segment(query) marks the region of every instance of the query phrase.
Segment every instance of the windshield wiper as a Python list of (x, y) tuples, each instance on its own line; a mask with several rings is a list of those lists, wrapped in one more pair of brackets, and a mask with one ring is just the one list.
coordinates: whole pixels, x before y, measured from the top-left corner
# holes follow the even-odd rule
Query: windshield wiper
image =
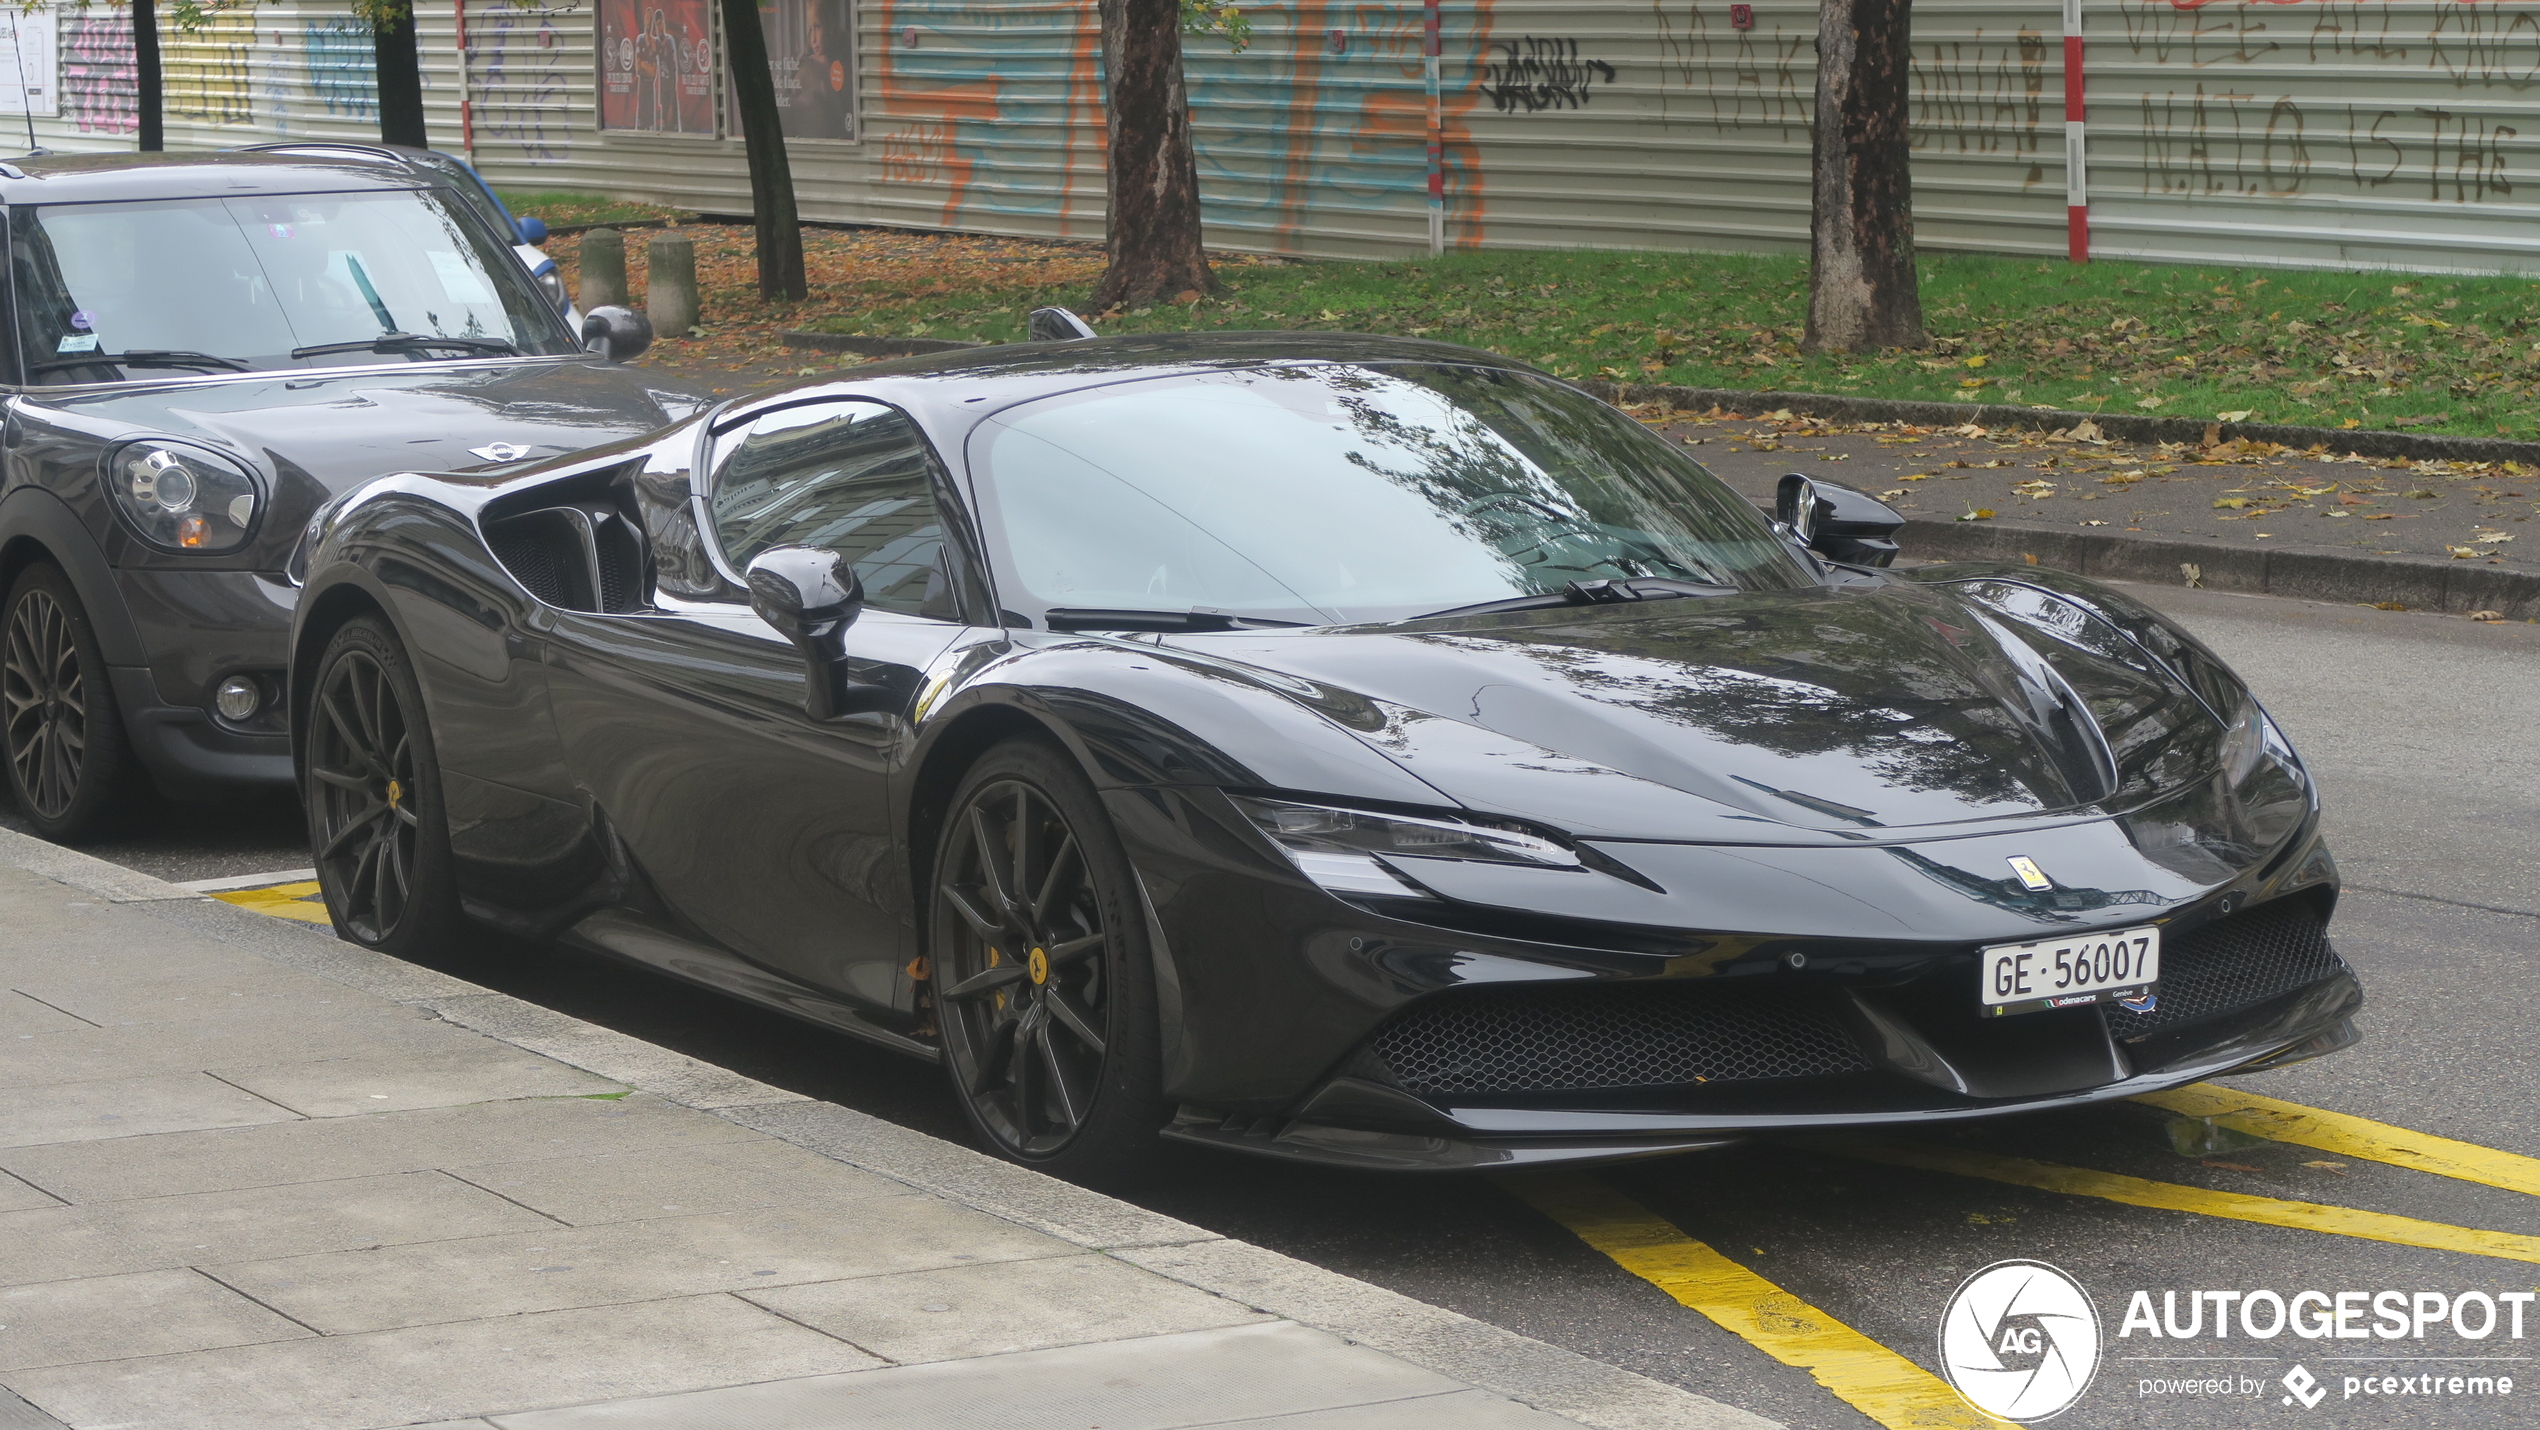
[(1400, 619), (1415, 620), (1597, 604), (1616, 604), (1677, 597), (1736, 595), (1738, 587), (1665, 578), (1634, 578), (1627, 580), (1573, 581), (1561, 590), (1454, 607)]
[(1218, 632), (1244, 629), (1295, 628), (1308, 623), (1240, 616), (1214, 611), (1069, 608), (1049, 608), (1044, 615), (1049, 630), (1063, 632), (1098, 631)]
[(129, 367), (176, 367), (249, 371), (253, 368), (245, 361), (185, 350), (133, 350), (122, 353), (94, 353), (60, 357), (30, 364), (30, 372), (42, 372), (60, 368), (108, 364)]
[(295, 359), (350, 352), (367, 351), (390, 353), (437, 347), (514, 356), (521, 355), (521, 350), (510, 341), (390, 332), (368, 339), (312, 345), (294, 349), (290, 355)]

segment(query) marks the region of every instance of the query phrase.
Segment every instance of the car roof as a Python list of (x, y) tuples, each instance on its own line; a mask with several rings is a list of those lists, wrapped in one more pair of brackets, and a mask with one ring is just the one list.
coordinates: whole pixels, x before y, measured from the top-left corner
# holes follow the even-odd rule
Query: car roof
[(1127, 335), (1086, 340), (997, 344), (832, 371), (751, 394), (739, 407), (750, 411), (832, 391), (875, 396), (929, 410), (940, 417), (983, 415), (1016, 402), (1114, 381), (1245, 368), (1371, 364), (1437, 364), (1486, 367), (1549, 377), (1524, 361), (1470, 347), (1427, 340), (1341, 332), (1271, 330)]
[(55, 154), (0, 161), (0, 200), (14, 205), (423, 188), (431, 183), (430, 177), (406, 166), (382, 164), (377, 157), (307, 153), (211, 152), (195, 154), (133, 153)]

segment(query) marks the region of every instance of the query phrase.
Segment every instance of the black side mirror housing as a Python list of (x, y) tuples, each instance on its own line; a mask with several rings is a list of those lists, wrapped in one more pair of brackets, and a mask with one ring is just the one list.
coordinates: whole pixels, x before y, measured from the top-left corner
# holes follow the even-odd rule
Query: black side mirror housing
[(581, 335), (583, 346), (611, 363), (624, 363), (642, 354), (653, 343), (654, 335), (650, 321), (645, 315), (615, 304), (592, 308), (584, 317)]
[(1848, 486), (1792, 472), (1779, 478), (1774, 516), (1810, 548), (1832, 561), (1858, 566), (1887, 567), (1900, 551), (1895, 536), (1905, 526), (1905, 519), (1883, 503)]
[(887, 686), (853, 681), (845, 648), (845, 634), (860, 614), (865, 596), (851, 564), (837, 552), (789, 545), (765, 550), (750, 562), (745, 573), (752, 611), (802, 652), (807, 672), (806, 711), (817, 721), (854, 714), (888, 711), (897, 702), (897, 692)]

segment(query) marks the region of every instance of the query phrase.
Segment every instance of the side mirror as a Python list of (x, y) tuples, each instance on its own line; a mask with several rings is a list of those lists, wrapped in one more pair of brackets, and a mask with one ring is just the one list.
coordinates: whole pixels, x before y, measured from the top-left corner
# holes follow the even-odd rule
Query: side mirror
[(865, 594), (851, 564), (836, 552), (789, 545), (765, 550), (749, 563), (745, 573), (752, 611), (802, 652), (807, 674), (806, 710), (814, 719), (827, 720), (850, 714), (885, 712), (897, 705), (897, 692), (888, 686), (853, 682), (845, 650), (845, 634), (861, 612)]
[(1791, 472), (1778, 480), (1774, 516), (1804, 544), (1830, 560), (1851, 565), (1887, 567), (1900, 551), (1894, 538), (1906, 520), (1884, 504), (1860, 491), (1829, 481)]
[(622, 363), (632, 360), (650, 347), (654, 336), (650, 321), (645, 315), (620, 306), (606, 305), (592, 308), (584, 317), (581, 336), (584, 347), (612, 363)]
[(1090, 340), (1098, 335), (1082, 318), (1066, 308), (1053, 306), (1032, 310), (1027, 319), (1027, 335), (1030, 342)]
[(542, 246), (549, 239), (549, 229), (544, 219), (533, 217), (516, 217), (514, 221), (520, 241), (533, 246)]

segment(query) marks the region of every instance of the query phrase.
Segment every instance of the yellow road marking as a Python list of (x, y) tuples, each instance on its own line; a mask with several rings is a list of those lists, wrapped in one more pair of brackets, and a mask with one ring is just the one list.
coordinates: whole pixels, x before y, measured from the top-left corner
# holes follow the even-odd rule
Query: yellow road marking
[(2328, 1205), (2206, 1189), (1962, 1149), (1888, 1144), (1819, 1144), (1828, 1150), (1870, 1161), (1974, 1177), (2149, 1208), (2165, 1209), (2439, 1250), (2540, 1264), (2540, 1237), (2463, 1227)]
[(1819, 1384), (1869, 1418), (1893, 1430), (2001, 1430), (2005, 1423), (1972, 1408), (1942, 1380), (1698, 1241), (1620, 1192), (1585, 1177), (1544, 1176), (1509, 1180), (1509, 1189), (1599, 1252), (1782, 1363), (1807, 1370)]
[(258, 913), (322, 925), (331, 925), (331, 919), (319, 894), (320, 886), (317, 881), (305, 881), (261, 888), (215, 892), (208, 896)]
[(2267, 1139), (2540, 1196), (2540, 1160), (2374, 1121), (2202, 1083), (2168, 1091), (2142, 1095), (2131, 1100), (2191, 1116), (2209, 1118), (2221, 1126)]

